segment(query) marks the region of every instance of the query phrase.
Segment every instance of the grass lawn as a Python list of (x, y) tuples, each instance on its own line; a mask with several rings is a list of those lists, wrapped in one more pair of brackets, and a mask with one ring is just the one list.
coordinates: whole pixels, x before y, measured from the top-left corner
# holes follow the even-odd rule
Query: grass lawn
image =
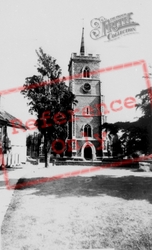
[[(79, 176), (60, 179), (33, 186), (15, 190), (13, 198), (5, 216), (2, 227), (2, 250), (40, 250), (44, 249), (48, 250), (63, 249), (92, 249), (113, 248), (116, 250), (152, 250), (152, 178), (148, 177), (130, 176), (114, 177), (116, 176), (98, 175), (100, 176), (85, 177)], [(28, 179), (20, 179), (19, 183), (24, 183)]]

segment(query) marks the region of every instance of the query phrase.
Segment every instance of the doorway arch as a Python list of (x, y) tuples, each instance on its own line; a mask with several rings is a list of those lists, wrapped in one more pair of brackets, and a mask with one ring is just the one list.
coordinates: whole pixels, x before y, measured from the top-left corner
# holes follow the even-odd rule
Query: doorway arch
[(88, 144), (84, 149), (84, 158), (87, 160), (92, 160), (92, 150), (90, 146)]
[(94, 160), (96, 159), (96, 151), (94, 146), (91, 142), (87, 142), (82, 146), (81, 155), (85, 160), (91, 160), (89, 161)]

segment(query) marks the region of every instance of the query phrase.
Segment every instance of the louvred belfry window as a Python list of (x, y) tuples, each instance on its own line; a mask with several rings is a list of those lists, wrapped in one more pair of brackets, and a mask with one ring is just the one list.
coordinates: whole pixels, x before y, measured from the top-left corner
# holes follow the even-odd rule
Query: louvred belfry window
[(90, 71), (89, 67), (85, 67), (83, 71), (83, 77), (86, 78), (90, 78)]

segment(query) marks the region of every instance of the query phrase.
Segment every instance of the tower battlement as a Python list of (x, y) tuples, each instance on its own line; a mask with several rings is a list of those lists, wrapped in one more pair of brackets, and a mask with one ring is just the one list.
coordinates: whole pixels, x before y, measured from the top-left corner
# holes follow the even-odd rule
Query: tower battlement
[(72, 62), (72, 61), (77, 62), (89, 62), (87, 63), (91, 62), (90, 63), (92, 62), (99, 63), (101, 62), (100, 57), (100, 55), (98, 54), (94, 55), (89, 53), (87, 55), (83, 55), (75, 53), (72, 53), (71, 56), (68, 67), (69, 69), (70, 70)]
[(89, 58), (92, 59), (96, 59), (94, 60), (99, 59), (100, 59), (100, 55), (98, 54), (93, 54), (89, 53), (85, 55), (78, 54), (76, 53), (72, 53), (71, 55), (71, 59), (75, 59), (75, 58), (79, 59), (79, 57), (82, 61), (83, 58), (88, 60)]

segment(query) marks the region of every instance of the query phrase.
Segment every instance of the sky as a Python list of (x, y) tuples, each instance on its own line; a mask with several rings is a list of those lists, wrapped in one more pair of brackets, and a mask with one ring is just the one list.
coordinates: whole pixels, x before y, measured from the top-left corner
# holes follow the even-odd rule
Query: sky
[[(56, 59), (62, 70), (63, 76), (68, 76), (68, 64), (72, 53), (79, 53), (81, 40), (82, 28), (84, 25), (85, 33), (85, 46), (87, 53), (100, 54), (101, 62), (101, 68), (142, 60), (146, 61), (149, 72), (151, 72), (152, 58), (152, 31), (151, 27), (152, 19), (152, 4), (151, 0), (77, 0), (21, 0), (0, 0), (0, 67), (1, 65), (0, 76), (1, 81), (0, 90), (7, 90), (14, 87), (23, 86), (26, 77), (37, 74), (36, 66), (37, 62), (37, 56), (35, 51), (42, 47), (44, 51)], [(102, 89), (107, 107), (110, 107), (110, 103), (115, 100), (121, 100), (123, 109), (117, 112), (110, 111), (107, 117), (107, 122), (126, 121), (132, 121), (138, 118), (141, 113), (133, 109), (129, 109), (124, 106), (124, 100), (128, 97), (133, 97), (146, 87), (146, 82), (143, 76), (143, 71), (141, 65), (137, 66), (99, 74), (102, 84)], [(133, 21), (139, 23), (136, 29), (136, 33), (122, 36), (118, 39), (109, 42), (105, 36), (96, 40), (91, 38), (90, 33), (92, 29), (91, 24), (91, 20), (102, 17), (109, 19), (129, 12), (133, 13), (132, 17)], [(32, 118), (28, 111), (28, 107), (26, 101), (18, 91), (17, 93), (10, 93), (1, 97), (1, 107), (24, 122)]]

